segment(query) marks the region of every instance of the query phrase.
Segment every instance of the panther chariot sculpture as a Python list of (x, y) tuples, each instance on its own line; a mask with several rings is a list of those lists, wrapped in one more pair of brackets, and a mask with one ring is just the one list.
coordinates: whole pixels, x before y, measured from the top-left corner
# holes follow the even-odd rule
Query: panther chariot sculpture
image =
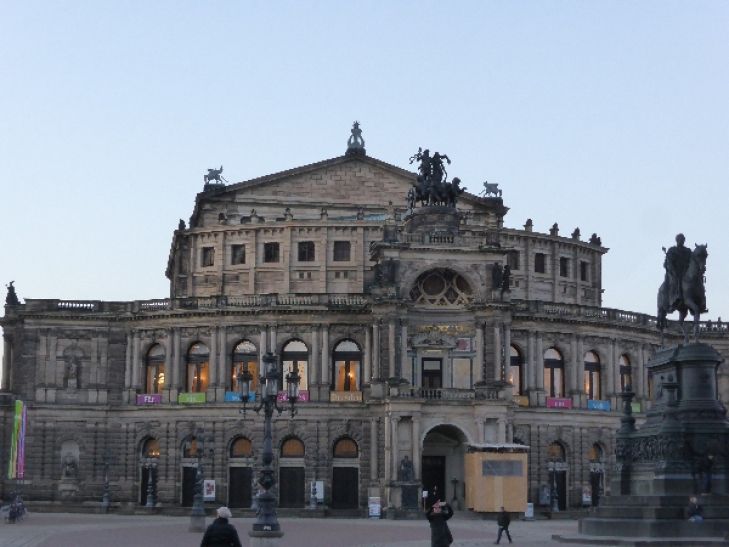
[(417, 153), (410, 157), (410, 163), (419, 162), (418, 175), (413, 186), (409, 191), (407, 198), (409, 209), (412, 210), (418, 202), (423, 206), (440, 206), (455, 207), (458, 196), (466, 190), (460, 187), (461, 180), (456, 176), (450, 183), (447, 179), (446, 163), (450, 165), (451, 161), (447, 155), (436, 152), (431, 156), (428, 148), (424, 150), (420, 147)]
[(689, 344), (689, 332), (685, 329), (684, 320), (689, 312), (693, 315), (693, 341), (698, 343), (700, 314), (708, 311), (706, 307), (705, 282), (706, 261), (708, 256), (707, 244), (700, 245), (695, 244), (693, 251), (684, 245), (685, 241), (684, 235), (680, 233), (675, 237), (676, 245), (667, 249), (663, 248), (665, 255), (664, 263), (665, 273), (665, 278), (658, 291), (657, 300), (657, 326), (661, 333), (661, 345), (663, 345), (665, 330), (668, 324), (667, 315), (675, 311), (679, 311), (679, 325), (684, 338), (684, 344)]
[(219, 169), (208, 169), (208, 174), (204, 176), (204, 184), (212, 183), (217, 184), (222, 184), (223, 182), (227, 183), (228, 181), (222, 176), (223, 168), (222, 164)]

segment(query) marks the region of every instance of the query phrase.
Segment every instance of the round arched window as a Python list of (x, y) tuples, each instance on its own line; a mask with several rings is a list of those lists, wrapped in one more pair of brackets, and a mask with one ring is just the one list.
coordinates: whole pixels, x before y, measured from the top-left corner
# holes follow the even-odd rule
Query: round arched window
[(160, 454), (160, 448), (159, 441), (154, 438), (146, 438), (142, 445), (142, 452), (141, 450), (142, 457), (149, 458), (156, 457), (158, 458)]
[(343, 438), (338, 440), (334, 446), (333, 457), (338, 458), (358, 458), (358, 448), (356, 443), (353, 439), (349, 438)]
[(296, 367), (300, 376), (299, 391), (308, 391), (308, 349), (305, 343), (300, 340), (291, 340), (285, 344), (281, 355), (282, 369), (281, 377), (279, 381), (280, 388), (283, 389), (286, 376)]
[(152, 394), (160, 393), (164, 387), (165, 381), (165, 351), (163, 346), (157, 343), (151, 346), (147, 353), (146, 359), (145, 388), (145, 393)]
[(584, 389), (588, 399), (591, 400), (598, 400), (601, 398), (600, 365), (600, 361), (598, 355), (593, 351), (589, 351), (585, 353), (584, 360)]
[(466, 279), (455, 271), (445, 268), (439, 268), (425, 272), (418, 277), (410, 292), (410, 298), (417, 303), (434, 306), (462, 306), (472, 301), (472, 288)]
[(187, 358), (187, 372), (186, 383), (187, 391), (197, 393), (205, 392), (208, 388), (209, 372), (209, 351), (206, 345), (198, 342), (192, 345), (188, 351)]
[(230, 458), (247, 458), (253, 456), (252, 445), (251, 440), (245, 437), (239, 437), (231, 444), (230, 451)]
[(255, 345), (251, 342), (247, 340), (243, 340), (236, 345), (233, 351), (231, 369), (231, 387), (233, 392), (239, 392), (238, 379), (238, 375), (243, 373), (246, 368), (251, 375), (250, 392), (254, 394), (258, 386), (259, 380), (258, 352)]
[(622, 354), (619, 359), (619, 371), (620, 375), (621, 391), (625, 391), (627, 387), (632, 389), (632, 369), (631, 362), (627, 354)]
[(361, 363), (362, 361), (360, 347), (352, 340), (343, 340), (336, 345), (332, 354), (334, 368), (332, 377), (333, 389), (336, 391), (359, 391), (360, 387), (361, 369)]
[(544, 353), (544, 386), (548, 396), (554, 398), (560, 398), (564, 396), (564, 362), (561, 354), (554, 348), (549, 348)]
[(297, 458), (304, 457), (305, 451), (304, 447), (304, 443), (300, 440), (296, 438), (290, 438), (285, 441), (282, 445), (281, 450), (281, 458)]

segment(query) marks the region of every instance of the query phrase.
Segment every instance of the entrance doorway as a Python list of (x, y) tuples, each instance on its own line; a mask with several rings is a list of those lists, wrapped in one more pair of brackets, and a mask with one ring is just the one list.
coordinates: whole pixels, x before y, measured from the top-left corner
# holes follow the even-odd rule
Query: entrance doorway
[(186, 466), (182, 468), (183, 473), (182, 482), (182, 501), (181, 505), (184, 507), (190, 507), (193, 505), (195, 482), (197, 467)]
[(428, 358), (422, 358), (422, 387), (426, 389), (440, 389), (442, 386), (442, 359)]
[[(465, 453), (468, 440), (464, 433), (457, 427), (450, 425), (440, 425), (430, 430), (426, 435), (423, 441), (421, 465), (421, 472), (423, 488), (429, 492), (428, 501), (431, 503), (437, 499), (449, 502), (454, 509), (464, 508), (464, 467)], [(437, 486), (437, 492), (434, 496), (434, 490)]]
[(230, 467), (229, 498), (228, 506), (232, 508), (247, 508), (251, 506), (252, 488), (252, 469), (249, 467)]
[(354, 467), (333, 467), (332, 494), (332, 509), (353, 509), (358, 507), (358, 468)]
[(304, 507), (305, 501), (305, 467), (280, 467), (279, 474), (279, 506), (283, 508), (289, 508)]

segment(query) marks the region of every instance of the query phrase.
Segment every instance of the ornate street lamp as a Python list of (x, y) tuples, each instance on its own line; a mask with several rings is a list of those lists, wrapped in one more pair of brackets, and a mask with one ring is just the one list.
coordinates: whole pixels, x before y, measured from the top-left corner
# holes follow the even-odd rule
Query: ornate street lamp
[[(203, 495), (204, 473), (203, 465), (205, 436), (204, 438), (204, 432), (201, 430), (194, 435), (197, 443), (196, 455), (197, 459), (197, 466), (195, 478), (193, 502), (190, 518), (190, 522), (189, 531), (201, 532), (205, 530), (205, 513)], [(214, 451), (210, 448), (210, 455)]]
[[(258, 481), (262, 489), (256, 496), (258, 508), (257, 517), (248, 536), (252, 537), (251, 545), (271, 545), (272, 538), (279, 538), (283, 536), (276, 514), (276, 499), (271, 490), (276, 482), (272, 464), (273, 460), (272, 439), (272, 420), (274, 409), (280, 415), (283, 410), (278, 404), (277, 399), (279, 387), (279, 375), (276, 356), (269, 351), (263, 358), (262, 375), (259, 383), (258, 396), (259, 400), (253, 409), (258, 413), (264, 410), (264, 429), (262, 459), (262, 467)], [(292, 418), (296, 413), (295, 405), (299, 397), (299, 383), (301, 378), (298, 372), (298, 367), (294, 364), (294, 369), (286, 375), (286, 386), (290, 412)], [(246, 366), (237, 376), (243, 409), (241, 411), (244, 415), (250, 392), (252, 377)]]

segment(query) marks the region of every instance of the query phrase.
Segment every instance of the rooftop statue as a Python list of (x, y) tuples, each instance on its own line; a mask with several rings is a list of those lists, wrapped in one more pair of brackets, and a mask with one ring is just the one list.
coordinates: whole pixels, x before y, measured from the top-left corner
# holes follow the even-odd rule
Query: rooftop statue
[(6, 301), (6, 305), (13, 306), (19, 305), (20, 303), (16, 293), (14, 285), (14, 281), (10, 281), (10, 283), (6, 286), (7, 290)]
[(351, 131), (351, 134), (348, 140), (347, 147), (347, 154), (365, 154), (365, 142), (362, 136), (362, 131), (359, 122), (355, 121), (353, 124)]
[(208, 169), (208, 174), (204, 176), (204, 182), (207, 184), (213, 182), (218, 184), (222, 184), (223, 182), (227, 183), (228, 182), (222, 175), (223, 169), (223, 165), (218, 169)]
[(409, 208), (413, 209), (418, 202), (422, 205), (432, 206), (437, 205), (455, 207), (458, 196), (465, 191), (460, 185), (461, 180), (455, 177), (451, 183), (447, 181), (447, 172), (444, 164), (450, 164), (451, 160), (447, 155), (436, 152), (431, 156), (429, 149), (423, 150), (421, 146), (416, 153), (410, 159), (410, 164), (419, 161), (417, 181), (410, 190), (407, 197)]
[(707, 251), (707, 245), (696, 245), (693, 251), (684, 246), (685, 238), (683, 234), (677, 234), (676, 239), (676, 245), (671, 247), (667, 250), (663, 248), (665, 255), (664, 263), (665, 273), (664, 280), (659, 289), (657, 299), (657, 325), (662, 335), (667, 325), (666, 315), (675, 311), (679, 311), (679, 322), (681, 330), (684, 335), (684, 342), (688, 343), (689, 335), (684, 328), (683, 321), (690, 311), (694, 321), (694, 342), (698, 340), (700, 314), (707, 312), (704, 279), (706, 267)]
[(484, 197), (490, 197), (488, 196), (501, 197), (502, 195), (502, 190), (498, 188), (498, 183), (490, 183), (487, 181), (483, 181), (483, 190), (478, 194)]

